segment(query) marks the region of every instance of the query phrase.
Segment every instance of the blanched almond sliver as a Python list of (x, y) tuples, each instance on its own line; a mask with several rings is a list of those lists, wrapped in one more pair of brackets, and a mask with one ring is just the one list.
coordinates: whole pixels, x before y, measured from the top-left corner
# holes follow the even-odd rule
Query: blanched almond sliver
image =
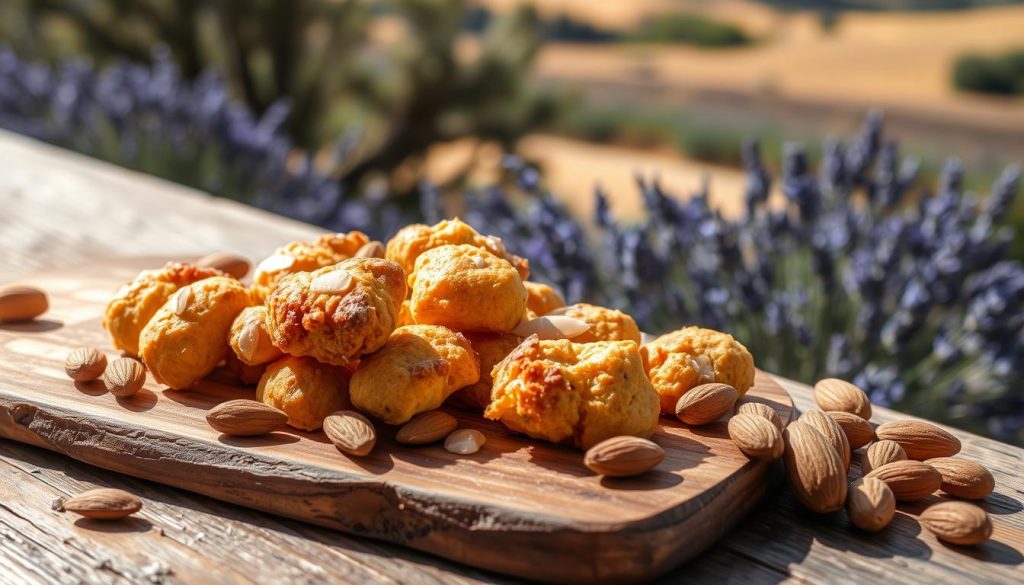
[(275, 272), (288, 269), (294, 264), (295, 260), (292, 256), (281, 254), (275, 254), (261, 261), (257, 267), (257, 271), (262, 272)]
[(486, 262), (482, 257), (476, 256), (472, 258), (474, 266), (479, 269), (482, 269), (488, 267)]
[(641, 345), (645, 345), (652, 342), (658, 338), (658, 336), (650, 334), (645, 332), (641, 332)]
[(238, 341), (238, 348), (240, 353), (240, 357), (248, 361), (252, 359), (256, 351), (259, 339), (258, 323), (251, 321), (245, 324), (242, 329)]
[(473, 429), (458, 429), (449, 434), (446, 438), (444, 444), (445, 449), (452, 453), (466, 455), (478, 452), (482, 446), (486, 441), (486, 437), (480, 431)]
[(334, 294), (343, 294), (350, 291), (354, 284), (354, 280), (350, 274), (343, 269), (337, 269), (317, 276), (310, 284), (310, 291), (315, 293)]
[(521, 337), (528, 337), (535, 334), (541, 339), (553, 340), (558, 339), (570, 339), (576, 337), (589, 330), (590, 326), (587, 322), (571, 317), (556, 315), (548, 315), (520, 323), (512, 332)]
[(711, 383), (715, 382), (715, 373), (713, 365), (710, 359), (705, 355), (699, 355), (690, 358), (691, 366), (697, 373), (699, 377), (700, 383)]
[(182, 315), (188, 308), (188, 306), (192, 299), (192, 290), (190, 286), (186, 286), (178, 291), (175, 298), (175, 307), (174, 311), (176, 315)]

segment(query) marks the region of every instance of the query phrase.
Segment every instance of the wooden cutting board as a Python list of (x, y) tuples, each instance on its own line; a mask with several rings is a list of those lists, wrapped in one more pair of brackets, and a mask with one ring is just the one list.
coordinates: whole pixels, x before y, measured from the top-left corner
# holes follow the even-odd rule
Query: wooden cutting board
[[(666, 458), (654, 471), (636, 478), (602, 479), (583, 467), (581, 452), (512, 434), (499, 424), (466, 412), (450, 410), (462, 427), (480, 429), (488, 438), (483, 450), (471, 456), (452, 455), (438, 445), (414, 448), (394, 442), (394, 429), (380, 425), (378, 445), (368, 458), (350, 459), (339, 453), (322, 434), (288, 430), (250, 439), (222, 436), (205, 424), (205, 411), (224, 400), (254, 396), (253, 388), (234, 385), (217, 373), (188, 391), (168, 390), (150, 381), (137, 396), (117, 400), (98, 383), (76, 384), (65, 376), (62, 363), (69, 352), (80, 345), (102, 348), (110, 360), (117, 356), (99, 322), (104, 307), (115, 290), (142, 269), (161, 266), (167, 259), (132, 257), (45, 274), (24, 281), (48, 292), (52, 308), (37, 322), (0, 325), (0, 436), (43, 447), (103, 468), (201, 493), (218, 499), (360, 535), (387, 540), (481, 568), (551, 582), (617, 582), (649, 579), (695, 556), (725, 533), (754, 506), (777, 476), (775, 465), (747, 460), (728, 439), (725, 421), (693, 429), (665, 417), (653, 439), (666, 450)], [(759, 371), (751, 394), (768, 401), (787, 423), (795, 413), (789, 395), (768, 375)]]

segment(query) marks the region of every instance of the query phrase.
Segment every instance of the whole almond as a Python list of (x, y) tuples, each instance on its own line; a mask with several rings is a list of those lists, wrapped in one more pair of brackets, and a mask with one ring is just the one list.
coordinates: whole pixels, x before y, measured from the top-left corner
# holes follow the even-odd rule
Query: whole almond
[(788, 481), (798, 500), (810, 510), (820, 513), (832, 512), (841, 508), (845, 502), (847, 493), (846, 472), (841, 459), (835, 449), (822, 434), (804, 421), (798, 420), (788, 426), (783, 432), (785, 443), (784, 459)]
[(201, 258), (196, 262), (196, 266), (213, 268), (217, 269), (237, 279), (242, 279), (248, 274), (251, 268), (251, 264), (248, 259), (240, 255), (224, 252), (212, 253)]
[(851, 449), (857, 449), (871, 442), (874, 437), (874, 429), (868, 421), (854, 414), (842, 411), (829, 411), (825, 413), (834, 420), (843, 431), (846, 436)]
[(955, 497), (973, 500), (981, 500), (988, 496), (994, 489), (994, 479), (991, 473), (983, 466), (975, 462), (949, 457), (941, 457), (927, 460), (926, 462), (938, 471), (942, 477), (941, 489), (946, 493)]
[(891, 440), (897, 442), (904, 450), (908, 458), (921, 461), (937, 457), (948, 457), (957, 454), (961, 448), (961, 442), (952, 434), (931, 423), (913, 420), (902, 420), (884, 423), (876, 429), (875, 433), (879, 440)]
[(940, 488), (942, 481), (942, 477), (938, 471), (925, 463), (913, 460), (904, 460), (888, 463), (872, 470), (866, 477), (874, 477), (883, 481), (889, 486), (897, 501), (916, 501), (926, 498)]
[(105, 355), (96, 348), (86, 347), (75, 349), (66, 359), (64, 365), (65, 371), (70, 378), (79, 382), (86, 382), (95, 380), (99, 378), (104, 374), (107, 364), (107, 359)]
[(46, 294), (41, 290), (35, 287), (16, 285), (7, 285), (0, 287), (0, 322), (12, 322), (32, 320), (46, 312), (48, 308), (48, 300)]
[(840, 426), (830, 417), (820, 410), (809, 410), (798, 419), (805, 422), (814, 428), (826, 438), (836, 451), (842, 461), (844, 469), (849, 469), (851, 458), (851, 451), (849, 443), (845, 434)]
[(396, 435), (396, 440), (400, 443), (412, 445), (421, 445), (436, 442), (446, 437), (457, 428), (458, 424), (457, 420), (449, 414), (435, 410), (419, 414), (400, 428)]
[(623, 477), (639, 475), (655, 467), (664, 459), (665, 453), (661, 447), (649, 440), (631, 436), (617, 436), (605, 440), (591, 447), (584, 456), (584, 465), (595, 473), (610, 477)]
[(955, 502), (951, 501), (934, 504), (922, 512), (919, 518), (920, 523), (936, 536), (939, 540), (953, 544), (970, 546), (980, 544), (986, 541), (991, 537), (992, 525), (990, 518), (986, 511), (975, 505), (964, 502)]
[(881, 440), (869, 445), (861, 459), (861, 469), (862, 475), (866, 475), (874, 469), (891, 462), (906, 460), (907, 456), (902, 447), (894, 441), (888, 440)]
[(115, 396), (122, 398), (134, 395), (142, 388), (146, 380), (146, 370), (142, 363), (132, 358), (125, 357), (117, 359), (110, 363), (103, 376), (104, 383), (108, 391)]
[(275, 408), (258, 401), (245, 399), (237, 399), (224, 402), (212, 408), (206, 415), (206, 420), (211, 427), (220, 432), (232, 436), (249, 436), (266, 434), (279, 428), (288, 420), (287, 414)]
[(64, 510), (76, 513), (85, 517), (100, 520), (110, 520), (123, 518), (138, 512), (142, 507), (142, 502), (138, 497), (122, 490), (110, 488), (98, 488), (81, 493), (67, 500), (63, 504)]
[(676, 415), (682, 422), (692, 425), (704, 425), (715, 421), (731, 410), (738, 396), (736, 389), (730, 385), (719, 383), (709, 383), (696, 386), (683, 394), (676, 403)]
[(774, 460), (782, 456), (784, 449), (784, 445), (782, 435), (778, 428), (767, 418), (753, 414), (745, 413), (739, 413), (730, 418), (728, 425), (728, 432), (730, 437), (740, 450), (751, 459)]
[(445, 439), (444, 444), (445, 449), (450, 452), (456, 454), (467, 455), (475, 453), (479, 451), (486, 441), (485, 435), (481, 432), (475, 429), (457, 429), (449, 434)]
[(848, 516), (853, 524), (860, 529), (872, 532), (879, 531), (890, 523), (895, 513), (895, 498), (893, 493), (886, 483), (875, 477), (864, 477), (856, 480), (850, 485), (847, 503)]
[(365, 244), (356, 252), (355, 257), (360, 258), (385, 258), (385, 246), (379, 241), (374, 240)]
[(548, 340), (569, 339), (579, 336), (590, 329), (590, 325), (585, 321), (572, 317), (561, 315), (547, 315), (522, 322), (510, 332), (521, 337), (529, 337), (536, 334), (540, 339)]
[(864, 391), (849, 382), (833, 378), (821, 380), (815, 384), (813, 393), (817, 405), (824, 411), (841, 411), (853, 413), (866, 420), (870, 419), (872, 411), (870, 401)]
[(784, 427), (781, 419), (775, 409), (765, 403), (744, 397), (745, 398), (738, 400), (734, 412), (737, 414), (750, 414), (768, 419), (772, 424), (778, 428), (781, 433)]
[(376, 434), (373, 424), (362, 414), (352, 411), (338, 411), (326, 417), (323, 423), (324, 432), (338, 450), (349, 455), (364, 456), (370, 453), (376, 444)]

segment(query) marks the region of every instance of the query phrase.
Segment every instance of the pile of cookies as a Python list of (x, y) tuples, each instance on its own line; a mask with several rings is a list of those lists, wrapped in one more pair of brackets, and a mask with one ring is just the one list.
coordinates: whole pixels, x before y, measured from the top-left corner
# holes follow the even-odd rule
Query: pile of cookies
[(696, 327), (683, 328), (641, 344), (641, 332), (630, 316), (618, 310), (581, 303), (568, 306), (553, 287), (529, 280), (529, 261), (509, 252), (499, 238), (482, 234), (455, 218), (432, 225), (407, 225), (384, 245), (359, 232), (323, 235), (310, 242), (290, 242), (258, 265), (249, 287), (233, 275), (215, 268), (176, 263), (142, 273), (121, 288), (107, 307), (103, 323), (117, 349), (142, 361), (156, 382), (174, 389), (188, 388), (223, 364), (245, 384), (257, 384), (256, 400), (283, 413), (289, 426), (308, 431), (320, 429), (329, 416), (342, 411), (390, 425), (405, 425), (446, 404), (475, 411), (527, 436), (586, 449), (616, 436), (649, 437), (655, 430), (660, 414), (675, 415), (679, 397), (696, 386), (713, 382), (731, 385), (742, 396), (754, 383), (754, 362), (749, 352), (728, 334)]

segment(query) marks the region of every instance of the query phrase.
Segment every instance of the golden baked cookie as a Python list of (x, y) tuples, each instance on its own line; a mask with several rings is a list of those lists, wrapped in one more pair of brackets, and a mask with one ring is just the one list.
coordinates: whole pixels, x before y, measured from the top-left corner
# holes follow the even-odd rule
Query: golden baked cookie
[(597, 341), (633, 341), (639, 345), (641, 341), (641, 336), (639, 328), (631, 316), (621, 311), (584, 303), (579, 303), (553, 310), (553, 314), (563, 315), (582, 320), (590, 325), (589, 330), (571, 339), (577, 343), (587, 343)]
[(636, 343), (629, 341), (596, 342), (581, 344), (566, 340), (541, 340), (532, 335), (494, 368), (491, 401), (484, 414), (486, 418), (500, 421), (512, 430), (556, 443), (570, 443), (584, 450), (605, 439), (619, 435), (650, 436), (656, 428), (659, 414), (658, 395), (645, 375)]
[(252, 302), (248, 289), (234, 278), (218, 276), (204, 279), (179, 289), (156, 313), (142, 331), (140, 338), (140, 357), (157, 382), (175, 389), (187, 388), (210, 372), (229, 353), (228, 334), (235, 317)]
[(276, 360), (283, 356), (283, 352), (273, 345), (267, 329), (267, 308), (262, 305), (255, 305), (242, 310), (232, 324), (229, 336), (229, 344), (240, 361), (248, 365), (257, 365)]
[(139, 355), (139, 338), (142, 330), (157, 311), (178, 289), (197, 281), (215, 276), (228, 276), (215, 268), (203, 268), (188, 264), (171, 262), (160, 269), (143, 271), (132, 281), (121, 287), (106, 307), (103, 325), (111, 336), (114, 347), (133, 356)]
[(242, 384), (247, 386), (256, 385), (262, 377), (266, 369), (267, 364), (263, 363), (255, 365), (250, 365), (243, 362), (232, 352), (228, 352), (225, 362), (225, 368), (231, 374)]
[(432, 226), (421, 224), (411, 224), (401, 229), (388, 241), (386, 249), (386, 258), (396, 262), (409, 274), (414, 270), (417, 258), (428, 250), (447, 245), (470, 245), (487, 250), (499, 258), (503, 258), (515, 267), (523, 280), (529, 276), (529, 265), (527, 260), (508, 252), (500, 238), (492, 236), (484, 236), (458, 218), (444, 220)]
[(446, 245), (423, 252), (417, 259), (414, 272), (409, 276), (409, 284), (412, 290), (410, 301), (411, 314), (416, 323), (440, 325), (462, 332), (505, 332), (514, 328), (525, 316), (527, 294), (519, 275), (509, 263), (486, 251), (471, 245)]
[(438, 408), (452, 392), (477, 381), (480, 375), (479, 365), (470, 343), (464, 336), (445, 327), (429, 325), (412, 325), (399, 328), (393, 332), (387, 342), (380, 350), (364, 359), (353, 375), (350, 390), (351, 401), (356, 408), (389, 424), (403, 424), (418, 413)]
[(257, 266), (253, 278), (252, 292), (254, 300), (258, 303), (262, 303), (283, 277), (298, 272), (309, 272), (354, 257), (361, 247), (370, 241), (368, 236), (358, 230), (345, 233), (323, 234), (311, 242), (300, 241), (292, 242), (280, 248)]
[(405, 299), (399, 309), (398, 325), (399, 327), (403, 326), (416, 324), (412, 316), (410, 308), (410, 303), (409, 299)]
[(312, 431), (320, 428), (328, 415), (336, 411), (350, 409), (348, 397), (349, 375), (344, 368), (321, 363), (309, 357), (286, 356), (268, 365), (257, 387), (257, 400), (285, 412), (289, 417), (287, 424), (301, 430)]
[(273, 344), (287, 354), (312, 357), (322, 362), (337, 365), (345, 365), (360, 356), (377, 350), (383, 345), (397, 325), (400, 307), (406, 295), (405, 274), (396, 263), (380, 258), (352, 258), (335, 265), (308, 272), (301, 272), (284, 277), (266, 300), (268, 329)]
[(513, 334), (490, 334), (472, 333), (467, 335), (478, 357), (480, 366), (480, 377), (478, 381), (452, 394), (448, 401), (450, 405), (479, 412), (484, 410), (490, 403), (493, 380), (491, 376), (492, 369), (523, 341), (523, 338)]
[(554, 310), (565, 306), (565, 300), (555, 289), (547, 284), (529, 281), (522, 282), (528, 293), (527, 306), (528, 310), (533, 314), (533, 317), (546, 315), (550, 312)]
[(729, 334), (699, 327), (692, 326), (665, 334), (645, 345), (640, 350), (647, 374), (660, 396), (662, 413), (673, 414), (678, 400), (685, 392), (700, 384), (714, 382), (732, 385), (742, 396), (753, 385), (755, 372), (754, 360), (749, 351)]

